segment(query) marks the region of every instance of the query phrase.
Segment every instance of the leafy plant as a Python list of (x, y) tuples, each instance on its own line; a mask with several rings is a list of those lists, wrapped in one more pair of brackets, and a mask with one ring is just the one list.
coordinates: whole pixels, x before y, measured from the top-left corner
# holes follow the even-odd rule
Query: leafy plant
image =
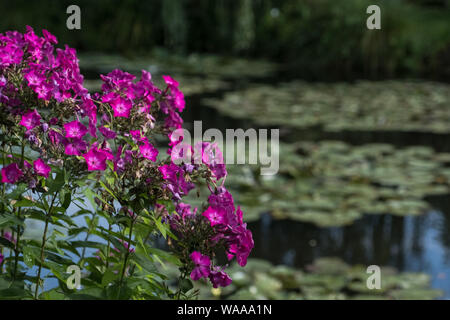
[[(140, 81), (132, 74), (117, 69), (102, 77), (102, 90), (92, 95), (84, 88), (75, 50), (68, 47), (55, 49), (57, 38), (44, 29), (42, 37), (37, 36), (30, 26), (24, 34), (12, 30), (0, 35), (0, 109), (1, 143), (0, 246), (0, 298), (18, 299), (155, 299), (195, 297), (190, 280), (209, 279), (214, 287), (230, 285), (231, 279), (216, 261), (217, 253), (224, 252), (230, 261), (234, 256), (243, 267), (253, 246), (252, 235), (242, 220), (242, 212), (224, 186), (226, 171), (220, 151), (214, 144), (200, 143), (193, 148), (183, 143), (183, 137), (175, 138), (174, 132), (182, 126), (180, 114), (186, 105), (177, 81), (169, 76), (163, 76), (167, 87), (161, 89), (153, 84), (150, 73), (143, 69)], [(211, 193), (204, 207), (194, 209), (181, 200), (199, 183), (206, 183)], [(159, 267), (167, 263), (177, 264), (181, 273), (177, 290), (168, 286), (169, 279)], [(80, 290), (72, 290), (73, 274), (66, 272), (76, 265), (82, 272)], [(156, 236), (163, 236), (172, 252), (167, 252), (154, 247), (148, 240)], [(42, 224), (42, 233), (35, 237), (30, 224), (38, 221)], [(169, 138), (168, 156), (162, 156), (158, 149)]]

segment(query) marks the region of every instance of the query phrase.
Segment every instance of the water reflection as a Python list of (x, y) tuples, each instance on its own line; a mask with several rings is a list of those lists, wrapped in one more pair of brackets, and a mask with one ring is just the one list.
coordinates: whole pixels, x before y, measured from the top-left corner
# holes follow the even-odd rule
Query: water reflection
[(296, 267), (303, 268), (319, 257), (330, 256), (340, 257), (350, 264), (375, 265), (387, 265), (395, 267), (402, 271), (411, 271), (424, 272), (431, 275), (433, 287), (443, 290), (445, 294), (444, 298), (450, 298), (450, 245), (448, 231), (450, 220), (449, 197), (436, 197), (429, 200), (438, 210), (431, 211), (424, 215), (414, 217), (410, 216), (402, 217), (387, 215), (366, 215), (349, 226), (342, 227), (320, 228), (312, 224), (283, 220), (273, 220), (266, 214), (262, 220), (249, 224), (255, 240), (255, 247), (252, 253), (252, 257), (266, 259), (275, 264), (284, 264)]

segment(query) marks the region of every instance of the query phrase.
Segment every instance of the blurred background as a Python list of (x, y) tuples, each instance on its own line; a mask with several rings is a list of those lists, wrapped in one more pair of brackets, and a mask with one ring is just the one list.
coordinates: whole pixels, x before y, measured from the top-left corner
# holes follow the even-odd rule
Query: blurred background
[[(0, 31), (23, 30), (28, 24), (37, 30), (47, 29), (58, 37), (60, 45), (66, 44), (77, 49), (87, 86), (92, 92), (100, 88), (98, 75), (119, 68), (139, 75), (141, 69), (149, 70), (157, 82), (162, 74), (174, 75), (186, 95), (187, 107), (183, 114), (186, 128), (191, 128), (193, 120), (203, 120), (203, 128), (280, 128), (280, 172), (275, 176), (260, 176), (258, 166), (228, 166), (229, 174), (227, 185), (244, 211), (244, 215), (254, 236), (255, 248), (246, 269), (232, 271), (233, 285), (222, 290), (200, 289), (204, 298), (339, 299), (450, 299), (450, 0), (344, 0), (173, 0), (125, 1), (1, 0)], [(382, 289), (368, 290), (366, 267), (373, 264), (382, 266)], [(68, 30), (66, 8), (74, 3), (81, 8), (81, 30)], [(381, 8), (381, 30), (368, 30), (366, 8), (374, 3)]]

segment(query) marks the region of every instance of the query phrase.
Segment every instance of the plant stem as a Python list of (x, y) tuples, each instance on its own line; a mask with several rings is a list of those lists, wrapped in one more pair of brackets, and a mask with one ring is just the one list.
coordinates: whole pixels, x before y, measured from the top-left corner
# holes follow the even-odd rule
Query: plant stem
[[(146, 237), (143, 242), (144, 246), (145, 246), (149, 239), (152, 233), (153, 232), (149, 232), (147, 236)], [(131, 277), (134, 273), (136, 268), (136, 264), (134, 264), (131, 268), (130, 275)]]
[[(4, 199), (6, 183), (2, 183), (1, 196), (1, 213), (3, 214), (5, 211), (5, 206)], [(6, 154), (5, 145), (3, 142), (2, 147), (2, 165), (5, 166), (6, 162)], [(4, 262), (2, 260), (2, 262), (0, 265), (0, 274), (4, 273), (3, 272), (3, 266)], [(2, 128), (2, 134), (5, 134), (5, 129), (3, 125)], [(0, 249), (0, 254), (3, 254), (3, 245)], [(1, 230), (1, 235), (3, 238), (4, 234), (4, 230)]]
[(43, 235), (42, 240), (41, 250), (40, 255), (40, 262), (38, 270), (34, 299), (37, 300), (38, 298), (38, 294), (40, 283), (41, 272), (44, 258), (44, 251), (46, 239), (46, 236), (48, 228), (49, 220), (49, 216), (47, 216), (47, 218), (45, 222), (45, 226)]
[(105, 262), (106, 264), (106, 269), (108, 269), (109, 263), (108, 265), (109, 260), (110, 250), (111, 243), (109, 237), (109, 233), (110, 235), (111, 229), (112, 229), (111, 224), (108, 219), (108, 232), (109, 230), (108, 237), (107, 246)]
[(40, 283), (41, 273), (44, 260), (44, 252), (46, 241), (46, 237), (48, 229), (49, 219), (50, 221), (51, 214), (55, 200), (57, 196), (58, 192), (56, 192), (52, 199), (51, 204), (47, 213), (47, 217), (46, 217), (44, 230), (42, 240), (40, 255), (40, 262), (38, 270), (34, 299), (37, 300), (38, 298), (38, 294)]
[[(3, 260), (0, 264), (0, 274), (4, 273), (3, 272)], [(4, 246), (0, 247), (0, 253), (2, 256), (3, 252), (3, 247)], [(5, 236), (4, 235), (4, 231), (2, 229), (1, 231), (1, 237)]]
[[(21, 228), (19, 224), (17, 227), (17, 232), (15, 248), (15, 259), (14, 264), (13, 281), (15, 281), (17, 272), (19, 256), (20, 252), (19, 248), (19, 244), (21, 232)], [(18, 213), (17, 215), (20, 220), (21, 208), (18, 209)]]
[(125, 273), (129, 256), (130, 252), (131, 241), (133, 228), (134, 224), (134, 220), (135, 219), (131, 218), (131, 223), (129, 232), (128, 247), (129, 248), (125, 248), (126, 250), (125, 257), (121, 274), (119, 285), (119, 298), (122, 286)]
[[(90, 224), (84, 241), (88, 241), (91, 234), (91, 231), (93, 227), (96, 215), (96, 212), (94, 212), (92, 216), (92, 219)], [(82, 267), (81, 263), (82, 263), (85, 257), (86, 249), (86, 247), (84, 247), (82, 251), (82, 254), (80, 259), (79, 262), (80, 267)]]
[(180, 276), (180, 278), (178, 282), (178, 289), (177, 296), (177, 300), (180, 300), (181, 290), (181, 282), (184, 280), (185, 276), (185, 272), (183, 271)]
[[(14, 264), (13, 277), (13, 281), (15, 281), (17, 272), (19, 256), (20, 252), (19, 247), (21, 231), (21, 228), (19, 224), (17, 227), (16, 243), (14, 248), (15, 254)], [(22, 135), (21, 146), (21, 160), (20, 167), (23, 168), (24, 166), (24, 158), (25, 150), (24, 135)], [(20, 221), (21, 210), (21, 208), (20, 207), (17, 212), (17, 216)]]

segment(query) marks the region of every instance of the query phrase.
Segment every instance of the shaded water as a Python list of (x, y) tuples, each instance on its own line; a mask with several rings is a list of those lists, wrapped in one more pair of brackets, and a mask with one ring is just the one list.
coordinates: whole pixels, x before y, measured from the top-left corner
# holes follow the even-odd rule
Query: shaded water
[(421, 216), (412, 216), (400, 217), (388, 215), (366, 215), (349, 226), (342, 227), (320, 228), (312, 224), (283, 220), (274, 220), (268, 215), (264, 215), (260, 221), (248, 224), (253, 234), (255, 246), (251, 256), (268, 260), (275, 264), (284, 264), (296, 267), (303, 268), (318, 258), (333, 256), (339, 257), (350, 264), (392, 266), (401, 271), (425, 272), (431, 276), (432, 286), (443, 291), (445, 299), (450, 299), (450, 244), (448, 230), (450, 219), (449, 203), (448, 199), (441, 198), (432, 200), (436, 209)]
[[(443, 291), (442, 299), (450, 299), (450, 197), (445, 195), (426, 198), (434, 208), (423, 215), (402, 217), (390, 215), (365, 215), (350, 226), (322, 228), (310, 223), (305, 223), (287, 220), (275, 220), (268, 214), (264, 214), (259, 221), (249, 223), (256, 244), (251, 257), (264, 259), (276, 264), (283, 264), (303, 269), (317, 258), (333, 256), (339, 257), (349, 264), (392, 266), (401, 271), (422, 272), (430, 275), (432, 287)], [(356, 145), (375, 142), (389, 143), (399, 147), (414, 145), (427, 145), (440, 152), (450, 152), (450, 140), (447, 135), (423, 133), (389, 132), (341, 132), (331, 133), (309, 130), (301, 132), (293, 130), (281, 135), (281, 141), (292, 142), (299, 139), (317, 141), (327, 139), (340, 140)], [(235, 119), (222, 115), (213, 109), (203, 105), (194, 96), (192, 107), (185, 112), (186, 126), (189, 128), (194, 120), (203, 120), (203, 129), (216, 128), (223, 130), (227, 128), (248, 128), (255, 127), (250, 120)]]
[[(349, 226), (324, 228), (318, 227), (313, 224), (286, 220), (273, 220), (269, 214), (263, 215), (260, 221), (249, 223), (255, 242), (251, 257), (264, 259), (276, 264), (283, 264), (299, 268), (303, 268), (318, 258), (333, 256), (339, 257), (349, 264), (392, 266), (400, 271), (423, 272), (431, 275), (432, 287), (444, 291), (443, 299), (450, 299), (450, 197), (446, 195), (426, 199), (434, 208), (423, 215), (418, 216), (366, 215)], [(447, 137), (430, 134), (408, 134), (400, 132), (359, 133), (354, 132), (336, 133), (308, 132), (309, 136), (319, 140), (327, 138), (341, 140), (357, 145), (372, 142), (381, 142), (390, 143), (397, 146), (422, 145), (432, 146), (437, 151), (450, 151)], [(207, 106), (197, 107), (191, 108), (185, 116), (188, 123), (194, 120), (203, 120), (203, 130), (209, 128), (252, 128), (251, 121), (237, 120), (224, 116)], [(305, 137), (305, 135), (292, 134), (281, 140), (289, 140), (293, 137)]]

